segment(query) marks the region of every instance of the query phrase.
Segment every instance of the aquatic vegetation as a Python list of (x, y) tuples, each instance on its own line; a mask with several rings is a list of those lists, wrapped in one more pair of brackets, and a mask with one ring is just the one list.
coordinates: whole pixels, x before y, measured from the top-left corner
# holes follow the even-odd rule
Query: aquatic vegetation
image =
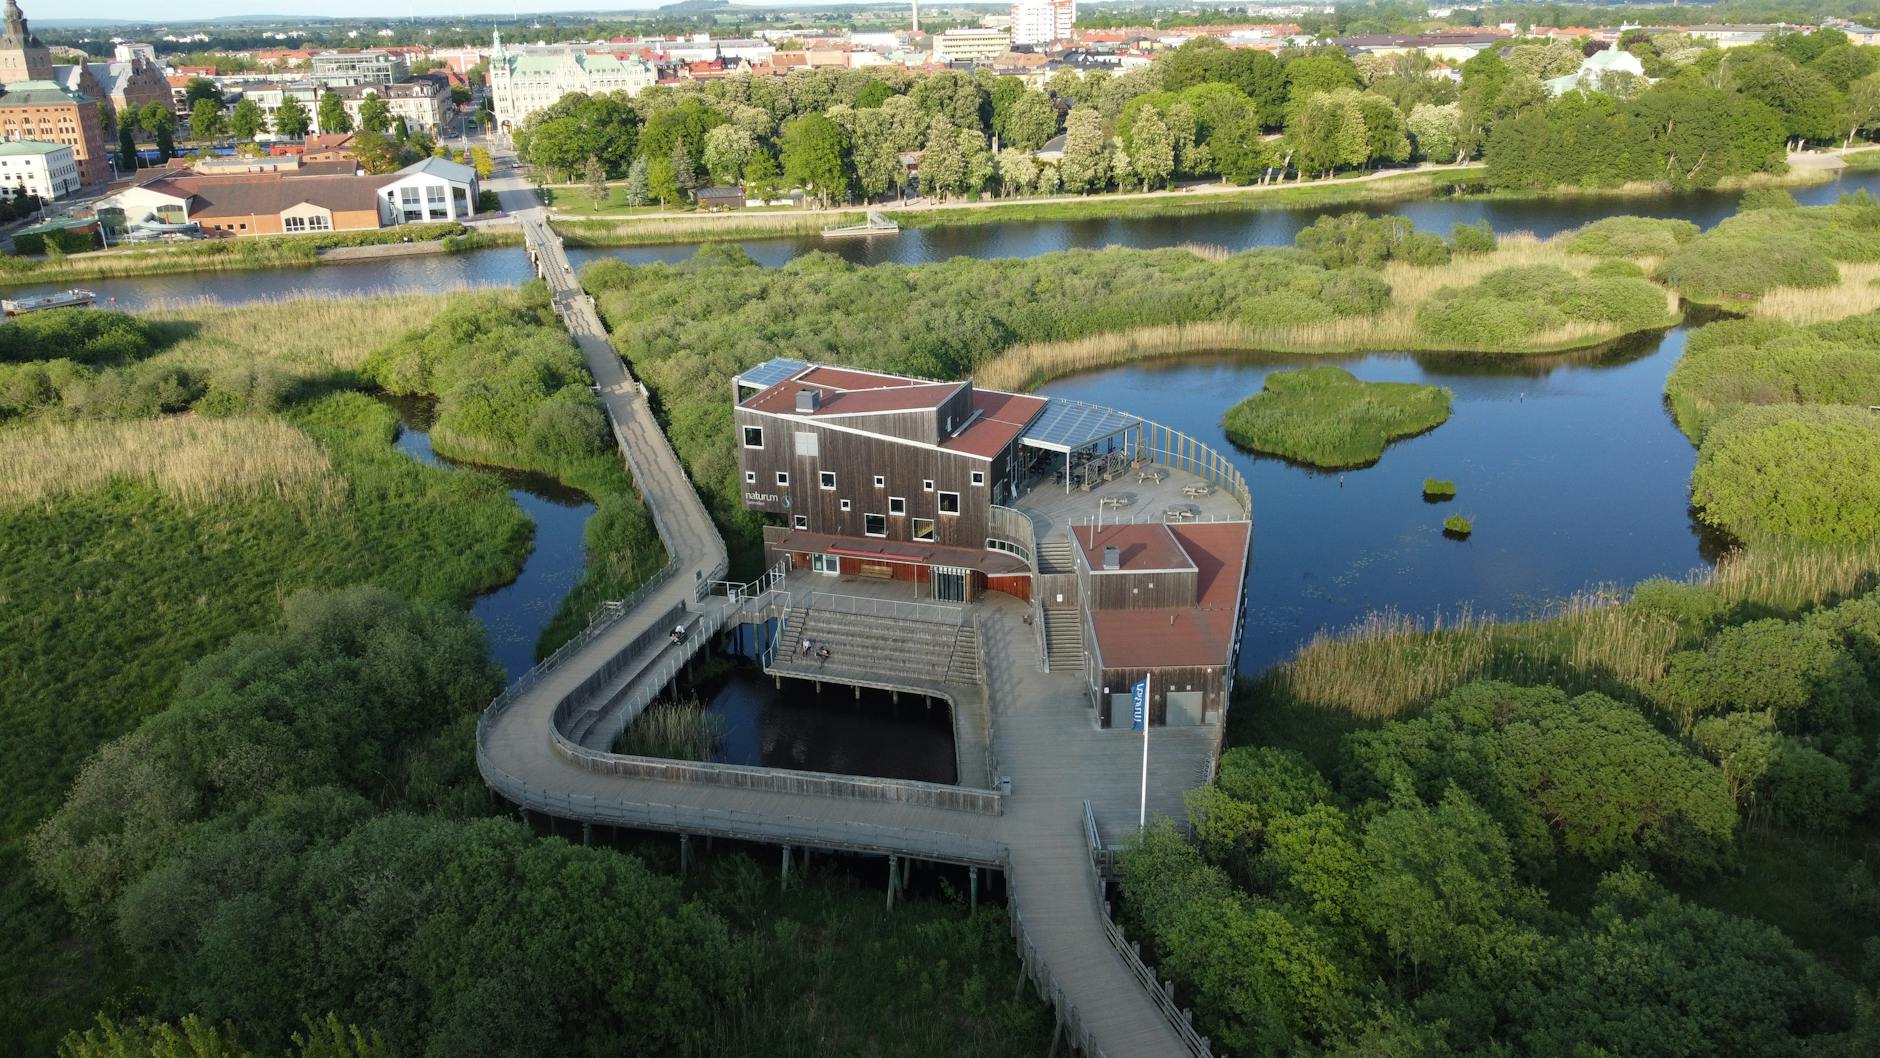
[(1229, 408), (1222, 422), (1230, 439), (1250, 449), (1329, 469), (1360, 467), (1377, 462), (1390, 442), (1434, 429), (1449, 417), (1452, 394), (1442, 387), (1410, 383), (1363, 382), (1341, 367), (1321, 367), (1290, 371), (1274, 371), (1266, 377), (1264, 389)]
[(1453, 481), (1439, 479), (1427, 476), (1422, 485), (1422, 494), (1426, 500), (1448, 499), (1456, 497), (1457, 491)]

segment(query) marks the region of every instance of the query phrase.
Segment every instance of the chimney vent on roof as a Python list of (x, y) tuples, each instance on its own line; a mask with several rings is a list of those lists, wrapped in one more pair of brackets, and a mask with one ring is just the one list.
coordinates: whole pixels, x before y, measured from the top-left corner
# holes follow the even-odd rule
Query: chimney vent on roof
[(1120, 548), (1115, 546), (1105, 546), (1103, 553), (1103, 568), (1107, 570), (1115, 570), (1120, 569)]
[(798, 391), (796, 397), (796, 412), (804, 414), (816, 413), (820, 406), (820, 390), (807, 388)]

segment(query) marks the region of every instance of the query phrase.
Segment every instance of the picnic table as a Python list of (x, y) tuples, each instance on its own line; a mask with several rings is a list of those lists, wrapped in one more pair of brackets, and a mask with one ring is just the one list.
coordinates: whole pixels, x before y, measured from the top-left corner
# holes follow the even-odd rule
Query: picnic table
[(1101, 497), (1102, 507), (1119, 509), (1128, 507), (1132, 501), (1130, 497), (1125, 495), (1109, 495)]
[(1213, 491), (1212, 486), (1206, 483), (1191, 483), (1183, 486), (1183, 494), (1188, 497), (1193, 498), (1210, 495)]
[(1152, 482), (1159, 483), (1163, 478), (1163, 472), (1158, 469), (1144, 467), (1137, 470), (1138, 483), (1145, 483)]
[(1198, 518), (1199, 513), (1197, 508), (1190, 504), (1176, 504), (1168, 507), (1165, 512), (1165, 520), (1179, 521), (1192, 520)]

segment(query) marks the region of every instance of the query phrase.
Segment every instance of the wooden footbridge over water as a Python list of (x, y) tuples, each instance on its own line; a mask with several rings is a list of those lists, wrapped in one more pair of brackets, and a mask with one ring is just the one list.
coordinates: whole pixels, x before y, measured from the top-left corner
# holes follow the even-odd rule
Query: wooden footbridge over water
[[(678, 833), (684, 858), (690, 836), (715, 836), (780, 845), (786, 873), (796, 850), (824, 849), (889, 857), (891, 892), (909, 858), (1005, 873), (1012, 928), (1027, 974), (1054, 1008), (1062, 1038), (1088, 1055), (1121, 1058), (1210, 1054), (1167, 986), (1138, 958), (1110, 917), (1101, 872), (1107, 842), (1135, 828), (1139, 739), (1094, 729), (1077, 675), (1041, 671), (1030, 609), (1016, 599), (997, 597), (975, 604), (970, 637), (961, 625), (940, 633), (957, 653), (922, 653), (928, 671), (876, 673), (876, 686), (947, 699), (963, 745), (959, 786), (636, 757), (610, 752), (619, 734), (720, 632), (738, 624), (782, 630), (803, 617), (811, 589), (774, 571), (753, 584), (728, 585), (726, 548), (652, 413), (644, 388), (627, 374), (541, 209), (518, 209), (529, 253), (589, 366), (618, 443), (668, 552), (667, 565), (629, 599), (604, 606), (588, 629), (492, 701), (477, 727), (477, 761), (489, 786), (524, 810), (581, 823)], [(1218, 729), (1156, 729), (1150, 812), (1182, 818), (1182, 793), (1208, 779)], [(771, 653), (768, 668), (780, 678), (859, 682), (834, 671), (813, 672)], [(816, 588), (866, 595), (894, 590), (892, 585), (834, 585), (825, 576)], [(1009, 793), (994, 778), (1009, 777)]]

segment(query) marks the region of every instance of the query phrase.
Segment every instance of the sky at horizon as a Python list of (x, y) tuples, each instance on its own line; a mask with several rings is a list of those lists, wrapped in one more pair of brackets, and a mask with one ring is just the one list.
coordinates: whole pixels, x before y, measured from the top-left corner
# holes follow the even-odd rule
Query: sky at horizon
[[(248, 15), (318, 15), (332, 17), (439, 17), (436, 6), (407, 0), (201, 0), (186, 0), (165, 10), (166, 22)], [(604, 14), (611, 12), (643, 13), (668, 4), (673, 0), (636, 0), (587, 6), (554, 0), (460, 0), (451, 7), (456, 12), (480, 18), (505, 15), (527, 16), (542, 13)], [(46, 0), (20, 0), (28, 20), (70, 18), (110, 20), (120, 19), (128, 23), (149, 23), (153, 11), (146, 0), (101, 0), (84, 6), (83, 14), (48, 4)], [(803, 0), (737, 0), (739, 7), (780, 7), (801, 6)], [(809, 0), (819, 5), (841, 4), (844, 0)]]

